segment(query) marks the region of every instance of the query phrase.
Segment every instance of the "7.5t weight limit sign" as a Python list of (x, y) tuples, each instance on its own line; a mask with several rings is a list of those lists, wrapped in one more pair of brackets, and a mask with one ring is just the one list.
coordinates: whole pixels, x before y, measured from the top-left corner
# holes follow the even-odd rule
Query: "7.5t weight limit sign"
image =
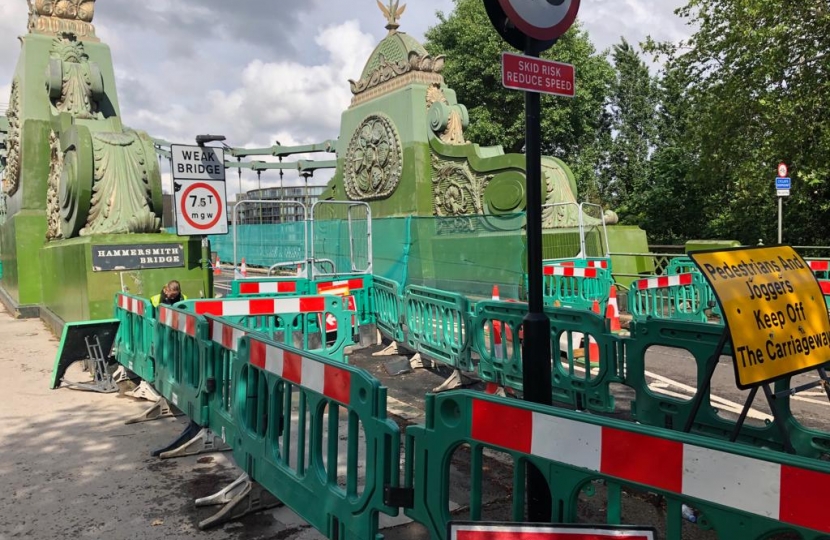
[(175, 196), (175, 204), (177, 216), (177, 234), (181, 236), (227, 234), (228, 230), (227, 220), (225, 216), (225, 203), (226, 199), (225, 182), (221, 181), (191, 180), (189, 181), (175, 181), (174, 186), (176, 191)]

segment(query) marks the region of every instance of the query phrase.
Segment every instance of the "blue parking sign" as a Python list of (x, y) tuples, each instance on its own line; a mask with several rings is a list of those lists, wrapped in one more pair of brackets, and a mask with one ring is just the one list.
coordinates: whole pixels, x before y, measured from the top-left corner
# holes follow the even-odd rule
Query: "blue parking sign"
[(791, 189), (791, 178), (787, 177), (782, 178), (776, 178), (776, 183), (775, 185), (777, 190), (787, 190)]

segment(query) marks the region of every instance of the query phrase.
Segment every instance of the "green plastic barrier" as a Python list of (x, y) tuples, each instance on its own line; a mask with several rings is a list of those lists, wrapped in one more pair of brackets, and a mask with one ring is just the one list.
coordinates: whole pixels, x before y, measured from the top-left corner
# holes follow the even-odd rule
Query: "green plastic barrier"
[[(699, 269), (689, 257), (681, 256), (671, 260), (666, 270), (666, 275), (676, 275), (688, 273), (700, 273)], [(720, 307), (709, 283), (704, 279), (702, 283), (704, 284), (706, 296), (703, 300), (704, 308), (708, 307), (714, 316), (721, 316)]]
[(156, 378), (153, 384), (157, 391), (196, 423), (203, 426), (208, 424), (207, 393), (204, 360), (204, 350), (208, 338), (207, 327), (204, 317), (189, 313), (179, 306), (163, 306), (159, 306), (154, 349), (156, 372)]
[(232, 361), (233, 394), (232, 407), (235, 422), (229, 440), (234, 450), (235, 461), (253, 478), (328, 538), (366, 540), (378, 538), (378, 511), (395, 517), (399, 508), (384, 504), (384, 488), (399, 486), (400, 434), (398, 426), (386, 417), (386, 389), (364, 371), (252, 335), (240, 339), (238, 354)]
[(547, 259), (543, 260), (543, 266), (559, 265), (560, 266), (571, 266), (581, 268), (601, 268), (612, 272), (612, 259), (609, 257), (589, 257), (585, 258)]
[(371, 294), (372, 290), (373, 276), (369, 274), (348, 276), (319, 278), (309, 284), (309, 294), (335, 294), (341, 296), (352, 296), (355, 301), (358, 325), (376, 325), (375, 311)]
[[(610, 271), (600, 268), (575, 267), (552, 265), (554, 266), (543, 267), (543, 303), (547, 306), (554, 306), (558, 305), (587, 310), (593, 310), (595, 301), (600, 311), (604, 314), (610, 294), (610, 289), (613, 285)], [(571, 275), (586, 273), (588, 275)]]
[(404, 485), (415, 493), (414, 506), (405, 511), (408, 516), (426, 526), (432, 539), (446, 539), (447, 524), (452, 518), (449, 506), (450, 478), (447, 465), (459, 447), (469, 445), (470, 479), (469, 520), (479, 521), (484, 513), (483, 482), (485, 475), (485, 450), (505, 453), (513, 466), (512, 521), (525, 521), (525, 464), (530, 463), (540, 470), (552, 493), (552, 523), (576, 523), (580, 518), (578, 510), (586, 504), (579, 499), (603, 491), (606, 499), (594, 503), (607, 524), (617, 525), (623, 522), (623, 500), (635, 490), (645, 491), (665, 501), (665, 510), (654, 513), (657, 523), (647, 523), (647, 514), (641, 514), (637, 525), (655, 525), (667, 540), (685, 539), (683, 504), (697, 511), (698, 527), (713, 530), (719, 539), (762, 540), (777, 538), (827, 539), (830, 523), (826, 516), (826, 487), (830, 477), (830, 464), (765, 450), (725, 444), (695, 435), (674, 433), (632, 423), (459, 390), (450, 394), (427, 395), (425, 424), (406, 428), (406, 464)]
[(289, 277), (254, 277), (234, 280), (231, 283), (231, 292), (229, 297), (260, 296), (296, 295), (309, 293), (309, 281), (303, 278)]
[(830, 259), (805, 259), (811, 269), (818, 279), (830, 279)]
[(401, 286), (394, 281), (375, 276), (373, 279), (373, 293), (375, 301), (376, 311), (376, 318), (378, 329), (387, 337), (398, 342), (404, 342), (404, 336), (401, 316), (403, 312), (402, 305), (402, 295), (400, 292)]
[(471, 341), (469, 315), (469, 302), (464, 296), (419, 286), (406, 286), (403, 301), (405, 311), (407, 328), (406, 341), (408, 347), (434, 360), (464, 371), (473, 371), (474, 367), (472, 362), (470, 345)]
[(665, 272), (666, 275), (673, 275), (696, 272), (699, 272), (699, 270), (690, 257), (683, 256), (679, 256), (670, 260)]
[[(551, 322), (552, 374), (552, 396), (554, 400), (578, 408), (601, 412), (615, 412), (615, 402), (609, 384), (623, 382), (623, 341), (611, 332), (605, 318), (589, 311), (546, 307), (545, 312)], [(485, 381), (501, 384), (518, 391), (523, 391), (523, 376), (521, 343), (512, 336), (521, 336), (521, 323), (527, 311), (527, 304), (487, 301), (476, 304), (471, 323), (474, 347), (480, 358), (479, 373)], [(495, 325), (501, 328), (501, 353), (497, 352)]]
[[(626, 370), (624, 383), (635, 391), (635, 400), (632, 404), (632, 417), (640, 423), (674, 430), (682, 430), (692, 412), (693, 396), (686, 401), (670, 396), (656, 393), (649, 389), (646, 378), (645, 354), (650, 347), (660, 346), (684, 349), (693, 356), (697, 367), (696, 394), (703, 387), (707, 362), (716, 349), (724, 328), (716, 325), (652, 319), (647, 321), (634, 321), (631, 326), (631, 336), (626, 343)], [(809, 429), (800, 424), (790, 411), (790, 396), (782, 396), (776, 399), (776, 403), (797, 455), (812, 458), (830, 459), (830, 433)], [(707, 392), (692, 429), (695, 433), (728, 441), (736, 422), (719, 415), (710, 402), (711, 392)], [(783, 436), (774, 424), (769, 423), (765, 426), (743, 425), (737, 438), (738, 442), (760, 447), (784, 450)], [(774, 392), (781, 392), (790, 388), (790, 379), (784, 379), (775, 383)], [(723, 355), (732, 355), (728, 343)]]
[(708, 318), (705, 311), (710, 308), (712, 298), (710, 289), (708, 284), (699, 272), (681, 274), (643, 279), (633, 282), (628, 294), (628, 309), (636, 322), (654, 318), (698, 322), (707, 322)]
[(114, 347), (115, 355), (119, 363), (135, 373), (144, 380), (152, 384), (155, 379), (155, 368), (153, 354), (153, 345), (155, 333), (155, 310), (149, 300), (124, 293), (117, 293), (115, 299), (114, 317), (119, 320), (120, 324)]
[[(348, 331), (337, 333), (337, 337), (329, 342), (320, 338), (319, 320), (324, 317), (334, 317), (338, 328), (350, 328), (351, 312), (346, 309), (344, 298), (329, 296), (281, 297), (246, 299), (192, 300), (179, 303), (175, 307), (163, 306), (159, 307), (155, 349), (157, 375), (155, 385), (157, 390), (198, 424), (209, 427), (220, 434), (233, 422), (230, 417), (231, 365), (240, 336), (255, 332), (265, 338), (279, 337), (281, 341), (297, 344), (337, 362), (346, 362), (345, 349), (351, 342)], [(221, 319), (209, 314), (224, 314)]]

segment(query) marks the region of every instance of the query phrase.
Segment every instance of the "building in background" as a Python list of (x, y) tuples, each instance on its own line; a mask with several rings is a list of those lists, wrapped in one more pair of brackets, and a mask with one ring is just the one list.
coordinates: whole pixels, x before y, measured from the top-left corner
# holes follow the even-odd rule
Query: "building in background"
[[(313, 204), (317, 201), (324, 190), (325, 185), (310, 185), (306, 186), (297, 186), (275, 187), (249, 191), (235, 201), (229, 203), (228, 214), (229, 220), (232, 220), (234, 206), (241, 201), (291, 201), (303, 203), (310, 213)], [(303, 219), (301, 207), (296, 206), (265, 203), (248, 202), (239, 206), (237, 218), (239, 224), (256, 224), (260, 223), (271, 224), (293, 221), (299, 221)]]

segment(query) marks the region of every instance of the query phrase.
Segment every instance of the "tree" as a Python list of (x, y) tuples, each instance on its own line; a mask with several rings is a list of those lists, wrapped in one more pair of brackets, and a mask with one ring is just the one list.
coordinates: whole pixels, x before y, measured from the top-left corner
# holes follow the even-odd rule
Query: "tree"
[(613, 47), (612, 58), (615, 74), (610, 96), (611, 128), (614, 135), (609, 154), (607, 166), (600, 176), (600, 186), (603, 199), (617, 209), (623, 221), (640, 223), (644, 211), (649, 172), (649, 157), (655, 133), (655, 117), (657, 110), (657, 94), (654, 80), (638, 52), (623, 38), (621, 42)]
[(689, 125), (689, 150), (693, 152), (695, 177), (717, 178), (715, 191), (706, 203), (712, 217), (711, 232), (722, 237), (732, 237), (754, 244), (760, 237), (769, 242), (776, 238), (776, 204), (773, 184), (777, 163), (789, 163), (794, 184), (793, 196), (786, 204), (787, 225), (785, 239), (794, 243), (830, 242), (830, 230), (825, 216), (830, 207), (830, 87), (827, 82), (830, 78), (830, 8), (824, 0), (691, 0), (688, 5), (676, 12), (698, 30), (687, 43), (673, 44), (649, 42), (649, 50), (666, 57), (676, 69), (688, 75), (687, 100), (695, 121)]
[[(443, 74), (447, 84), (457, 92), (459, 100), (469, 108), (470, 124), (465, 133), (469, 139), (481, 145), (503, 145), (507, 152), (522, 152), (525, 140), (524, 97), (522, 92), (504, 89), (501, 83), (501, 53), (509, 48), (493, 28), (480, 0), (455, 0), (455, 9), (448, 15), (438, 12), (439, 23), (427, 30), (425, 46), (430, 53), (446, 55), (446, 62)], [(570, 98), (542, 95), (541, 128), (544, 153), (563, 159), (574, 170), (582, 199), (596, 192), (596, 178), (603, 152), (600, 147), (607, 139), (610, 127), (605, 107), (613, 72), (604, 55), (597, 54), (586, 33), (579, 25), (574, 25), (543, 57), (577, 65), (576, 98)]]

